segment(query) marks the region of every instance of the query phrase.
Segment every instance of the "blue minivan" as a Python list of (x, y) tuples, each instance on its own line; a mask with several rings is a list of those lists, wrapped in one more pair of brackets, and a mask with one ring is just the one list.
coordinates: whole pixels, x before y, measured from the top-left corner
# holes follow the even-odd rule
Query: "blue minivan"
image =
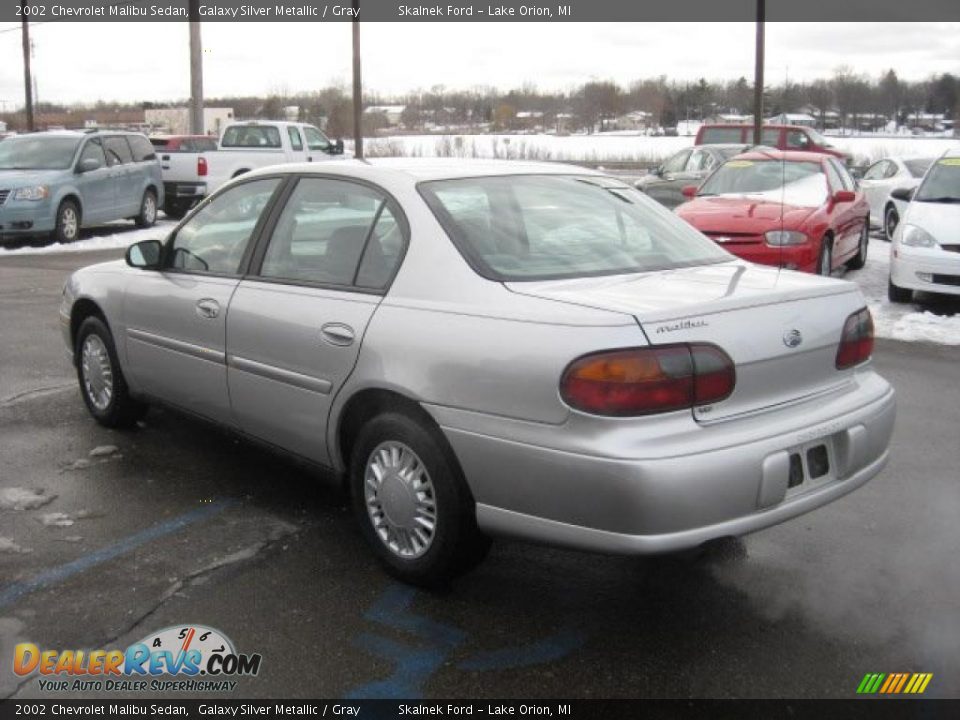
[(125, 218), (135, 220), (137, 227), (149, 227), (156, 221), (158, 207), (163, 204), (163, 185), (160, 165), (150, 142), (143, 134), (117, 131), (48, 131), (9, 137), (0, 142), (0, 240), (20, 236), (50, 235), (58, 242), (69, 243), (77, 239), (81, 227)]

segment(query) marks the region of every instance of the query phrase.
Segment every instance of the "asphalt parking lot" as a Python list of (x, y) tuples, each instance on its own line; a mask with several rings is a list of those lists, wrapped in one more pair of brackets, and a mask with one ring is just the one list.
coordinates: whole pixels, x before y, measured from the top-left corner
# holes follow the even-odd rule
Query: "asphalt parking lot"
[(59, 338), (57, 309), (62, 281), (72, 268), (121, 255), (116, 252), (0, 258), (0, 491), (21, 489), (0, 498), (0, 597), (0, 697), (47, 697), (34, 676), (23, 682), (8, 671), (14, 644), (29, 641), (49, 649), (121, 648), (167, 626), (198, 623), (223, 630), (242, 652), (263, 654), (262, 670), (226, 697), (851, 697), (866, 672), (931, 672), (927, 696), (960, 697), (960, 564), (960, 494), (958, 488), (960, 405), (959, 348), (878, 341), (876, 366), (897, 387), (899, 411), (890, 466), (863, 489), (810, 515), (694, 557), (646, 559), (609, 558), (498, 541), (484, 565), (442, 593), (416, 591), (391, 581), (368, 554), (335, 481), (171, 411), (152, 410), (141, 428), (127, 433), (104, 430), (92, 421), (84, 408)]

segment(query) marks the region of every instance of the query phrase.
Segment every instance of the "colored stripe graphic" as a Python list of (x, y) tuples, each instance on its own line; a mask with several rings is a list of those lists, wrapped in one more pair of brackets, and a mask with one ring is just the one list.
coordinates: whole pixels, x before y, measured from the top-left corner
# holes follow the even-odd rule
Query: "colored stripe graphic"
[(933, 673), (867, 673), (863, 678), (857, 688), (857, 694), (923, 694), (933, 677)]

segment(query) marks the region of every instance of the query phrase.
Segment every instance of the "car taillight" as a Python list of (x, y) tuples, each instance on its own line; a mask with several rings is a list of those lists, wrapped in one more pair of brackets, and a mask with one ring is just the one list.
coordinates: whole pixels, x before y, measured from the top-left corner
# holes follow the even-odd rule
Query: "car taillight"
[(866, 307), (849, 316), (845, 322), (836, 357), (836, 369), (845, 369), (864, 362), (871, 357), (874, 344), (874, 327), (871, 314)]
[(197, 175), (202, 177), (207, 175), (208, 171), (208, 167), (206, 159), (203, 157), (198, 157), (197, 162)]
[(584, 356), (572, 362), (563, 373), (560, 384), (561, 397), (573, 408), (594, 414), (610, 416), (637, 416), (674, 411), (723, 400), (733, 392), (736, 380), (734, 364), (730, 357), (718, 347), (706, 344), (680, 344), (604, 352)]

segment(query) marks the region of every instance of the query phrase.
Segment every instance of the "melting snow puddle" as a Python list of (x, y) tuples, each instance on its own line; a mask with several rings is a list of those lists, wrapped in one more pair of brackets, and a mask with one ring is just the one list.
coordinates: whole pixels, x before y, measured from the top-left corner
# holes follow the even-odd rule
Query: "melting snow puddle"
[(30, 549), (23, 548), (17, 544), (10, 538), (4, 537), (0, 537), (0, 553), (20, 554), (24, 554), (32, 552)]

